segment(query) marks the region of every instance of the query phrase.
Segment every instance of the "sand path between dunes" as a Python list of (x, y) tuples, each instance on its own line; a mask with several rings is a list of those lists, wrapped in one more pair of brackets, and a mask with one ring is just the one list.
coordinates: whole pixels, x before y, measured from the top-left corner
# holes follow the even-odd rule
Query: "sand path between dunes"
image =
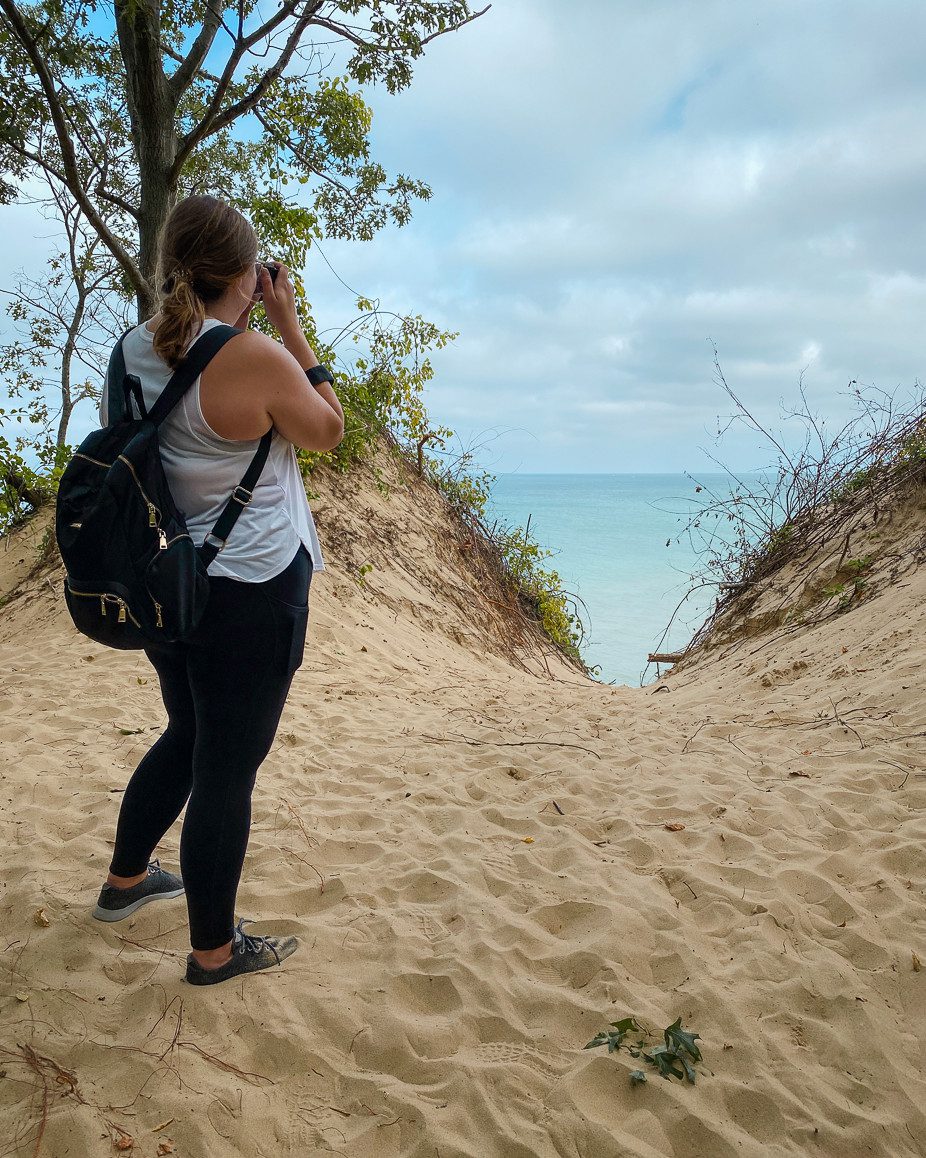
[[(748, 1158), (772, 1155), (919, 1156), (926, 1152), (924, 1030), (926, 963), (924, 825), (924, 576), (813, 632), (641, 688), (599, 686), (563, 669), (555, 683), (363, 609), (335, 602), (323, 576), (313, 587), (309, 643), (272, 750), (259, 774), (238, 914), (304, 939), (281, 970), (202, 990), (181, 981), (187, 947), (183, 899), (150, 905), (111, 927), (88, 916), (107, 865), (121, 789), (165, 721), (155, 677), (143, 655), (100, 649), (78, 635), (46, 583), (0, 612), (0, 1071), (3, 1152), (30, 1155), (46, 1108), (41, 1154), (79, 1157), (115, 1153), (114, 1140), (131, 1135), (137, 1156), (171, 1152), (191, 1158), (325, 1154), (497, 1158)], [(676, 1018), (701, 1035), (697, 1083), (627, 1080), (637, 1060), (582, 1047), (609, 1022), (632, 1013), (657, 1033)], [(176, 869), (179, 823), (156, 853)]]

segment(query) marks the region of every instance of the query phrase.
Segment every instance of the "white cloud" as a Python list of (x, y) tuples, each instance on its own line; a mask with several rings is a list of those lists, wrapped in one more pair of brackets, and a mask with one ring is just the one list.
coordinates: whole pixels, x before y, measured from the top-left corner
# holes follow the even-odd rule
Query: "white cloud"
[[(435, 198), (419, 205), (406, 229), (388, 228), (366, 245), (330, 241), (320, 247), (351, 290), (380, 298), (384, 308), (419, 313), (461, 336), (431, 358), (437, 372), (427, 394), (436, 420), (456, 425), (464, 442), (494, 430), (493, 470), (679, 470), (707, 465), (699, 450), (731, 403), (714, 380), (712, 342), (716, 342), (726, 379), (756, 414), (773, 421), (781, 399), (796, 400), (799, 373), (818, 411), (843, 410), (839, 394), (854, 377), (889, 388), (922, 377), (921, 320), (926, 300), (926, 226), (920, 205), (926, 177), (926, 142), (921, 125), (926, 86), (919, 53), (926, 34), (926, 5), (860, 0), (783, 0), (771, 7), (718, 0), (580, 0), (567, 7), (552, 0), (497, 0), (485, 16), (427, 47), (410, 90), (394, 96), (374, 89), (373, 155), (388, 168), (428, 180)], [(334, 333), (351, 317), (352, 297), (315, 252), (305, 274), (318, 324)], [(12, 258), (38, 260), (22, 210), (0, 209), (11, 245), (0, 262), (0, 284), (9, 285)], [(768, 450), (739, 432), (715, 451), (738, 468), (765, 463)]]
[(655, 411), (670, 411), (676, 409), (673, 404), (656, 399), (646, 400), (636, 399), (610, 401), (606, 400), (581, 402), (576, 405), (578, 410), (594, 414), (607, 415), (621, 415), (647, 413), (651, 413)]

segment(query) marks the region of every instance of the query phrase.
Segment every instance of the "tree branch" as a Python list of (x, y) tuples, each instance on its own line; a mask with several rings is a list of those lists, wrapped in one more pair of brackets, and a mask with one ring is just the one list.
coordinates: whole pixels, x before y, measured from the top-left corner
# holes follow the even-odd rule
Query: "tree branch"
[[(392, 53), (398, 51), (407, 51), (407, 46), (381, 45), (366, 41), (347, 26), (336, 22), (328, 18), (321, 18), (315, 17), (311, 22), (341, 36), (364, 49), (374, 49), (383, 53)], [(490, 3), (482, 10), (471, 14), (457, 23), (431, 33), (419, 41), (419, 45), (422, 47), (439, 36), (455, 31), (486, 13), (491, 7)]]
[(147, 287), (137, 264), (131, 255), (110, 230), (89, 199), (82, 185), (78, 171), (72, 142), (68, 134), (65, 113), (59, 101), (54, 81), (43, 56), (31, 35), (16, 4), (11, 0), (0, 0), (0, 8), (6, 16), (14, 32), (32, 62), (45, 96), (61, 150), (64, 167), (64, 181), (86, 216), (110, 250), (121, 264), (138, 292), (147, 292)]
[(437, 37), (456, 30), (462, 27), (466, 24), (482, 16), (493, 6), (489, 3), (485, 8), (480, 11), (475, 12), (448, 28), (436, 31), (421, 39), (419, 43), (422, 47)]
[[(349, 30), (346, 26), (340, 25), (329, 19), (325, 18), (315, 18), (312, 23), (345, 38), (363, 49), (371, 47), (369, 43), (365, 41), (358, 35)], [(383, 51), (390, 51), (392, 50), (384, 47)]]
[(301, 152), (286, 133), (278, 130), (266, 117), (260, 109), (255, 109), (254, 114), (256, 118), (276, 143), (284, 146), (289, 149), (293, 156), (300, 160), (306, 169), (320, 176), (324, 175), (308, 162)]
[(207, 15), (199, 32), (185, 59), (162, 45), (162, 50), (182, 63), (167, 81), (176, 106), (191, 83), (211, 47), (218, 29), (222, 23), (220, 12), (207, 0)]
[(36, 508), (43, 504), (44, 498), (40, 491), (33, 489), (20, 472), (10, 465), (7, 464), (0, 466), (0, 483), (10, 488), (22, 499), (30, 505)]
[[(236, 103), (219, 112), (237, 66), (244, 54), (256, 43), (271, 33), (300, 7), (296, 0), (287, 0), (276, 15), (245, 37), (241, 36), (242, 22), (239, 18), (239, 34), (233, 37), (234, 47), (215, 89), (208, 108), (197, 125), (181, 140), (169, 179), (174, 183), (187, 159), (201, 141), (228, 126), (247, 112), (252, 111), (292, 58), (308, 25), (316, 25), (344, 37), (359, 47), (389, 53), (402, 51), (398, 46), (379, 46), (365, 41), (348, 27), (316, 14), (326, 0), (310, 0), (294, 27), (276, 63), (268, 69), (249, 93)], [(199, 64), (204, 59), (219, 24), (225, 27), (220, 15), (207, 0), (207, 8), (213, 18), (205, 23), (186, 59), (165, 45), (161, 44), (161, 51), (182, 64), (168, 81), (177, 100), (196, 70), (192, 63), (195, 52), (200, 51)], [(457, 29), (483, 15), (491, 8), (490, 4), (447, 28), (433, 32), (419, 41), (422, 47), (438, 36)]]
[(236, 65), (246, 50), (259, 39), (264, 30), (279, 23), (284, 15), (289, 15), (294, 8), (294, 4), (284, 5), (283, 12), (246, 38), (237, 42), (227, 64), (208, 108), (200, 121), (180, 143), (169, 179), (173, 184), (177, 180), (182, 167), (191, 153), (202, 140), (220, 130), (254, 107), (270, 86), (277, 80), (292, 57), (306, 28), (312, 22), (311, 17), (325, 0), (312, 0), (306, 11), (295, 24), (277, 61), (261, 78), (249, 94), (219, 114), (218, 110), (231, 82)]
[(272, 139), (279, 144), (285, 146), (298, 161), (302, 164), (305, 169), (333, 185), (347, 195), (357, 200), (353, 190), (331, 175), (311, 164), (298, 147), (287, 134), (280, 132), (275, 126), (271, 124), (260, 110), (256, 108), (253, 110), (256, 118), (264, 127)]
[[(7, 142), (6, 147), (24, 158), (33, 162), (45, 170), (49, 175), (53, 176), (70, 189), (66, 174), (41, 155), (14, 143)], [(104, 188), (102, 177), (97, 186), (97, 193), (102, 199), (107, 201), (137, 220), (139, 216), (138, 207)]]

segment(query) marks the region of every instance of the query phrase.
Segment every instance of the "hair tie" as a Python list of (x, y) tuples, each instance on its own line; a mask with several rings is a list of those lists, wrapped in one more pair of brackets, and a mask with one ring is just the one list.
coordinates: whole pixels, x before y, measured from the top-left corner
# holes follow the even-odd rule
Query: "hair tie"
[(185, 282), (192, 286), (192, 277), (187, 269), (178, 266), (169, 274), (162, 287), (162, 292), (166, 293), (170, 292), (179, 282)]

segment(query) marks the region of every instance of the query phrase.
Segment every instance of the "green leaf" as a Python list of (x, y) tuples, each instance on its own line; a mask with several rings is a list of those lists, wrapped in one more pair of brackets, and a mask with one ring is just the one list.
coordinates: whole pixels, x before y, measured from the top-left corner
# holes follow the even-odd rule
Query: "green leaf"
[(612, 1030), (600, 1031), (593, 1040), (583, 1048), (590, 1048), (602, 1045), (607, 1044), (609, 1053), (616, 1051), (620, 1046), (625, 1035), (623, 1032)]
[(662, 1076), (668, 1080), (672, 1075), (684, 1081), (685, 1073), (680, 1064), (680, 1060), (674, 1049), (664, 1046), (658, 1046), (653, 1049), (651, 1053), (644, 1053), (643, 1057), (657, 1068)]
[(702, 1060), (700, 1050), (695, 1044), (695, 1039), (701, 1038), (699, 1034), (686, 1031), (681, 1029), (681, 1017), (664, 1030), (665, 1043), (667, 1047), (684, 1050), (696, 1061)]
[(641, 1084), (646, 1083), (647, 1079), (645, 1072), (638, 1069), (630, 1072), (629, 1076), (632, 1087)]

